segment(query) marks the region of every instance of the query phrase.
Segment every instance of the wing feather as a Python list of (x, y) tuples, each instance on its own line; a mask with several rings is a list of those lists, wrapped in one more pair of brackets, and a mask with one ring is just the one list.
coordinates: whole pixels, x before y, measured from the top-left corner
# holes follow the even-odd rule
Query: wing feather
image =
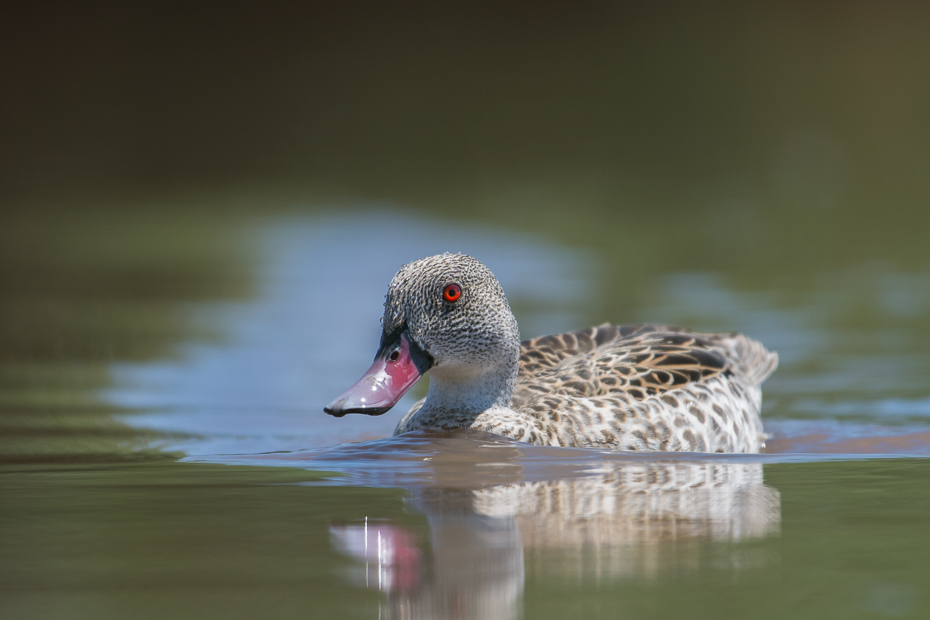
[(588, 397), (624, 393), (638, 401), (690, 383), (701, 383), (721, 375), (740, 374), (751, 386), (760, 383), (777, 367), (777, 355), (769, 352), (758, 342), (735, 333), (698, 333), (677, 327), (662, 325), (605, 325), (567, 333), (540, 337), (521, 343), (520, 371), (512, 405), (516, 410), (545, 395)]

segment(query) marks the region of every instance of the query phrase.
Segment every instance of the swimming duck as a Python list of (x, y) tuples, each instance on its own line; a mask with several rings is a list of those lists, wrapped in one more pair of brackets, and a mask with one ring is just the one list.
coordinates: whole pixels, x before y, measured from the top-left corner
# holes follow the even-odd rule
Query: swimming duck
[(778, 356), (756, 341), (737, 333), (700, 333), (665, 325), (602, 326), (520, 342), (517, 323), (498, 280), (487, 267), (471, 256), (447, 253), (418, 260), (402, 267), (392, 280), (386, 296), (380, 344), (373, 364), (361, 379), (323, 409), (337, 418), (349, 413), (380, 415), (390, 410), (427, 370), (431, 378), (427, 396), (402, 417), (394, 432), (471, 428), (538, 445), (609, 448), (629, 451), (758, 452), (764, 445), (760, 384), (777, 367)]

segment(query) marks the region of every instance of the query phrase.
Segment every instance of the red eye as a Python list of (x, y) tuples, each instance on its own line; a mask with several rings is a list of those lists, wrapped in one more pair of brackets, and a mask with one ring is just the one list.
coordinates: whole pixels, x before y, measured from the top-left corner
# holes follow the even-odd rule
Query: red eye
[(456, 284), (448, 284), (443, 290), (443, 299), (448, 302), (454, 302), (458, 300), (461, 296), (461, 288)]

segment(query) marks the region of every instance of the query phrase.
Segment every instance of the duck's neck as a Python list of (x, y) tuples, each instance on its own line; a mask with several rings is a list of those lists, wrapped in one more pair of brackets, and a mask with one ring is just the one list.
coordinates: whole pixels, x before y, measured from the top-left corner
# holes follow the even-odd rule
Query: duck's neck
[(495, 366), (478, 366), (436, 367), (430, 371), (430, 382), (428, 394), (420, 413), (434, 415), (447, 413), (459, 415), (464, 414), (474, 416), (491, 409), (509, 409), (515, 387), (518, 371), (519, 348), (503, 360), (499, 360)]

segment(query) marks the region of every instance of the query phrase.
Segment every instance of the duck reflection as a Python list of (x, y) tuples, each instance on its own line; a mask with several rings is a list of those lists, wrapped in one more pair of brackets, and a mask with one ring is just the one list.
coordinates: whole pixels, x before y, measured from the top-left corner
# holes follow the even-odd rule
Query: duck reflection
[[(415, 545), (415, 536), (388, 525), (365, 524), (330, 527), (334, 545), (344, 553), (368, 564), (364, 574), (367, 584), (385, 591), (395, 616), (406, 618), (514, 618), (520, 616), (525, 573), (548, 574), (598, 582), (637, 577), (654, 577), (666, 571), (700, 568), (707, 557), (709, 542), (740, 542), (776, 534), (780, 526), (780, 498), (777, 490), (764, 484), (761, 463), (682, 461), (669, 462), (604, 462), (595, 475), (484, 485), (479, 487), (416, 485), (411, 488), (410, 506), (427, 515), (430, 529), (429, 553)], [(746, 568), (746, 549), (736, 545), (720, 545), (729, 567)], [(391, 552), (379, 556), (359, 551), (384, 546), (387, 539)], [(520, 471), (492, 474), (502, 478), (519, 477)], [(433, 472), (443, 472), (438, 463)]]

